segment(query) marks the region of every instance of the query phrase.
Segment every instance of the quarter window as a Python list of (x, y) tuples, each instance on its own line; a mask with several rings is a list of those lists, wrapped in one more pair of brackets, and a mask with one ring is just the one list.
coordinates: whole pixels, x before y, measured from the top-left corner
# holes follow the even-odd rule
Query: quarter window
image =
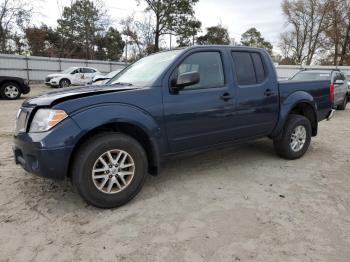
[(238, 83), (240, 86), (253, 85), (261, 83), (264, 81), (266, 76), (263, 63), (260, 54), (256, 53), (242, 52), (232, 52), (232, 55), (235, 65), (236, 74)]
[(209, 88), (220, 87), (224, 85), (224, 77), (223, 66), (221, 56), (219, 52), (198, 52), (187, 57), (178, 67), (174, 74), (173, 78), (175, 78), (180, 74), (191, 72), (198, 72), (200, 76), (200, 81), (198, 84), (190, 86), (185, 88), (185, 90), (192, 89), (198, 89)]

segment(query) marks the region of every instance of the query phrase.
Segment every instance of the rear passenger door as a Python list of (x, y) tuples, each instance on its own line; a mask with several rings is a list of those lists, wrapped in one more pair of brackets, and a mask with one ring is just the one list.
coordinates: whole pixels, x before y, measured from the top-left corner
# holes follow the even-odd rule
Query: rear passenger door
[(238, 134), (238, 138), (246, 138), (264, 136), (270, 135), (277, 123), (279, 110), (279, 104), (278, 83), (274, 73), (269, 68), (269, 56), (262, 53), (247, 51), (231, 51), (235, 81), (237, 85), (236, 96), (236, 107), (235, 122), (240, 131)]

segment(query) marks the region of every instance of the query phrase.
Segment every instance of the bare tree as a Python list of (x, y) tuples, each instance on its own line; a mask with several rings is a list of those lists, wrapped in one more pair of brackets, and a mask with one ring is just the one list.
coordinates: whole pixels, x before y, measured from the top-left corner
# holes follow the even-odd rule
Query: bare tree
[(121, 21), (123, 28), (123, 33), (128, 39), (129, 54), (131, 54), (129, 57), (130, 60), (135, 60), (140, 58), (148, 54), (150, 50), (154, 47), (154, 22), (150, 14), (146, 13), (144, 16), (143, 20), (135, 20), (133, 15), (126, 18)]
[(284, 34), (284, 39), (282, 39), (283, 45), (289, 49), (292, 53), (292, 58), (297, 64), (305, 63), (310, 66), (315, 56), (315, 55), (322, 45), (321, 45), (323, 33), (327, 25), (326, 20), (326, 16), (330, 7), (331, 0), (283, 0), (282, 7), (283, 12), (287, 18), (288, 24), (292, 25), (292, 30), (288, 33)]
[[(15, 52), (18, 48), (17, 43), (22, 47), (21, 39), (19, 37), (19, 33), (24, 31), (24, 28), (29, 24), (31, 17), (33, 7), (30, 1), (24, 0), (15, 0), (17, 1), (9, 0), (0, 0), (0, 51), (4, 53), (13, 51)], [(13, 46), (10, 45), (12, 40)]]

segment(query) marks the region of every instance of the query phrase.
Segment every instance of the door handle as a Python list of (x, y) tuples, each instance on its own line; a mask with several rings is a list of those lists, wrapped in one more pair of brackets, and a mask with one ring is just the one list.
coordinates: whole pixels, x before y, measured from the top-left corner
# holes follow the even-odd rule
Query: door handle
[(220, 99), (226, 102), (234, 98), (228, 93), (224, 93), (224, 94), (220, 96)]
[(264, 92), (264, 95), (268, 97), (274, 95), (274, 92), (272, 90), (268, 89)]

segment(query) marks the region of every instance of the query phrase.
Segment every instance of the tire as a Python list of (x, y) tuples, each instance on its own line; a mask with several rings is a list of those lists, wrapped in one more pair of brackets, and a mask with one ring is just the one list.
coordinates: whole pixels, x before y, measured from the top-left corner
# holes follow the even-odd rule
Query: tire
[(69, 79), (61, 79), (59, 83), (59, 87), (58, 85), (59, 88), (64, 88), (69, 87), (71, 83)]
[(336, 108), (339, 110), (345, 110), (347, 105), (348, 99), (347, 100), (347, 95), (346, 95), (343, 100), (343, 103)]
[[(76, 153), (72, 169), (72, 182), (83, 199), (88, 203), (99, 208), (113, 208), (121, 206), (125, 204), (135, 197), (141, 189), (147, 175), (147, 156), (142, 146), (133, 138), (127, 135), (120, 133), (103, 133), (91, 138), (80, 147)], [(111, 168), (111, 161), (106, 152), (110, 152), (114, 161), (115, 166)], [(118, 160), (119, 153), (121, 153), (120, 159)], [(111, 183), (113, 188), (108, 188)], [(101, 156), (105, 163), (101, 161)], [(131, 166), (124, 168), (121, 166)], [(117, 163), (120, 166), (117, 168)], [(122, 180), (122, 173), (124, 181)], [(104, 181), (108, 178), (107, 182)], [(120, 187), (125, 186), (123, 189)]]
[(19, 85), (17, 83), (13, 82), (10, 82), (3, 84), (0, 89), (0, 91), (1, 97), (2, 97), (9, 100), (13, 100), (18, 99), (21, 95), (21, 89)]
[[(277, 154), (281, 157), (289, 160), (293, 160), (301, 158), (307, 151), (309, 147), (311, 140), (311, 136), (312, 132), (311, 125), (310, 121), (305, 117), (300, 115), (291, 114), (288, 119), (286, 123), (281, 137), (274, 140), (274, 147)], [(303, 139), (304, 135), (305, 131), (305, 140)], [(292, 147), (295, 146), (295, 148)]]

